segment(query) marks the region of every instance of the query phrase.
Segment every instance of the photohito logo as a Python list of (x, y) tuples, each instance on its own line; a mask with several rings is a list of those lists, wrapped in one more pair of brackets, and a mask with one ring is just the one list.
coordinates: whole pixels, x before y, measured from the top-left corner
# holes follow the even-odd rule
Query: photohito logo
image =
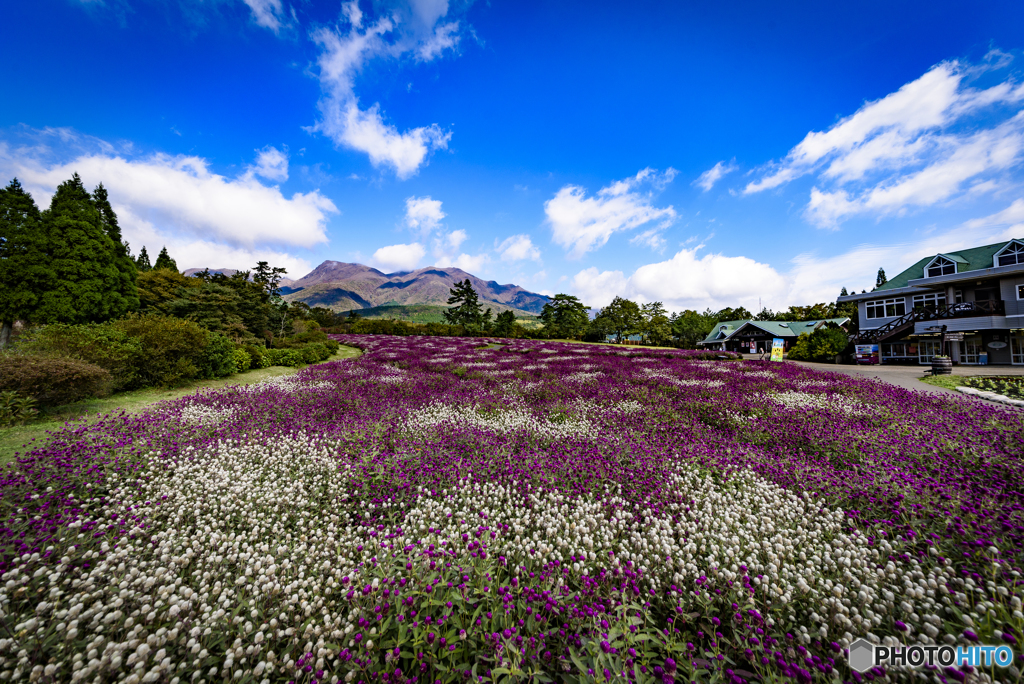
[(883, 665), (917, 667), (928, 665), (945, 667), (967, 665), (978, 667), (989, 667), (993, 665), (1007, 668), (1013, 661), (1013, 653), (1011, 647), (1004, 645), (995, 646), (987, 645), (965, 646), (935, 645), (885, 646), (873, 644), (862, 638), (852, 643), (849, 649), (849, 663), (851, 668), (860, 674), (875, 666)]

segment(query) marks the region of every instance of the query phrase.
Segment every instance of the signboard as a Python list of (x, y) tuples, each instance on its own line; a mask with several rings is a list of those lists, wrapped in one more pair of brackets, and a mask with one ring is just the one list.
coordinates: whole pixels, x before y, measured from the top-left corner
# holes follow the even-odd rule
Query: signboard
[(782, 361), (784, 354), (784, 339), (774, 338), (772, 344), (771, 355), (770, 357), (771, 361)]
[(879, 364), (879, 344), (867, 344), (865, 345), (855, 345), (856, 364)]
[(964, 332), (956, 332), (954, 333), (945, 333), (943, 339), (947, 342), (959, 342), (964, 341)]
[(1002, 349), (1007, 346), (1006, 342), (1000, 341), (994, 341), (988, 342), (986, 346), (990, 349)]

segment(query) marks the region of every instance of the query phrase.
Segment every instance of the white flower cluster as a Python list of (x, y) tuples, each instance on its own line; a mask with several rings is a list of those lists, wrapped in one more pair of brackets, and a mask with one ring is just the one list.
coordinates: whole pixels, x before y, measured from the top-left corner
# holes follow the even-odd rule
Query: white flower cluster
[(604, 372), (596, 371), (590, 372), (582, 371), (561, 377), (563, 381), (573, 383), (580, 383), (595, 382), (598, 378), (603, 376)]
[(872, 412), (870, 408), (863, 403), (838, 394), (814, 394), (796, 391), (789, 391), (776, 394), (762, 395), (763, 400), (782, 404), (788, 409), (802, 410), (807, 409), (825, 410), (850, 415), (864, 415)]
[(484, 430), (501, 434), (519, 432), (525, 432), (549, 439), (592, 439), (596, 434), (596, 427), (582, 416), (569, 417), (559, 422), (536, 416), (523, 404), (513, 400), (508, 408), (500, 411), (483, 412), (476, 406), (456, 406), (440, 403), (433, 403), (410, 414), (406, 421), (407, 428), (414, 432), (443, 426)]
[(196, 404), (188, 404), (182, 410), (179, 415), (179, 419), (182, 423), (199, 426), (211, 426), (216, 425), (232, 417), (235, 413), (235, 409), (231, 407), (221, 407), (207, 406)]

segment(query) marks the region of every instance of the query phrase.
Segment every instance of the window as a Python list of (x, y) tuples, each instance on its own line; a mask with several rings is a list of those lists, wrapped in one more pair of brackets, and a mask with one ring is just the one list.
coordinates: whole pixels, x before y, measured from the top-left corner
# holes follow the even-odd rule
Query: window
[(951, 260), (941, 256), (937, 256), (927, 268), (926, 277), (936, 277), (944, 275), (956, 274), (956, 264)]
[(1024, 284), (1017, 286), (1017, 299), (1020, 300), (1024, 300)]
[(1015, 241), (1010, 243), (997, 254), (996, 266), (1006, 266), (1018, 264), (1024, 264), (1024, 245)]
[(905, 343), (887, 343), (882, 345), (883, 356), (887, 358), (903, 358), (908, 356)]
[(904, 298), (894, 298), (896, 299), (877, 300), (866, 302), (866, 316), (868, 319), (891, 318), (902, 316), (906, 313)]
[(963, 303), (963, 294), (962, 290), (955, 290), (955, 304), (959, 304)]
[(942, 342), (938, 340), (922, 340), (918, 346), (918, 355), (919, 363), (923, 364), (927, 364), (931, 363), (933, 357), (941, 353), (942, 346)]
[(946, 298), (945, 293), (926, 293), (928, 294), (916, 295), (913, 298), (913, 309), (929, 309), (936, 311), (945, 308), (946, 302)]
[(1024, 336), (1013, 336), (1011, 339), (1011, 363), (1017, 365), (1024, 364)]

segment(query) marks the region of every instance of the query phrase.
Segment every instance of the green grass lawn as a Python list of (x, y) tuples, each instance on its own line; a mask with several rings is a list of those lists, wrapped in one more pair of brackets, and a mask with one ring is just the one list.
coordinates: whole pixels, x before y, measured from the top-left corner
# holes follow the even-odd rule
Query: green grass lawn
[[(273, 366), (265, 369), (257, 369), (219, 379), (198, 381), (187, 386), (173, 389), (149, 388), (120, 393), (107, 397), (84, 400), (76, 403), (42, 410), (38, 419), (27, 425), (0, 429), (0, 466), (13, 459), (16, 453), (25, 451), (25, 446), (34, 442), (33, 447), (46, 441), (49, 433), (72, 421), (91, 421), (102, 415), (120, 411), (135, 412), (160, 401), (175, 399), (206, 389), (218, 389), (231, 385), (246, 385), (277, 377), (293, 374), (302, 368)], [(323, 363), (356, 357), (362, 352), (355, 348), (342, 346), (339, 352)]]
[(954, 389), (965, 384), (966, 376), (944, 375), (937, 375), (933, 376), (926, 376), (919, 378), (922, 382), (932, 385), (950, 389)]

